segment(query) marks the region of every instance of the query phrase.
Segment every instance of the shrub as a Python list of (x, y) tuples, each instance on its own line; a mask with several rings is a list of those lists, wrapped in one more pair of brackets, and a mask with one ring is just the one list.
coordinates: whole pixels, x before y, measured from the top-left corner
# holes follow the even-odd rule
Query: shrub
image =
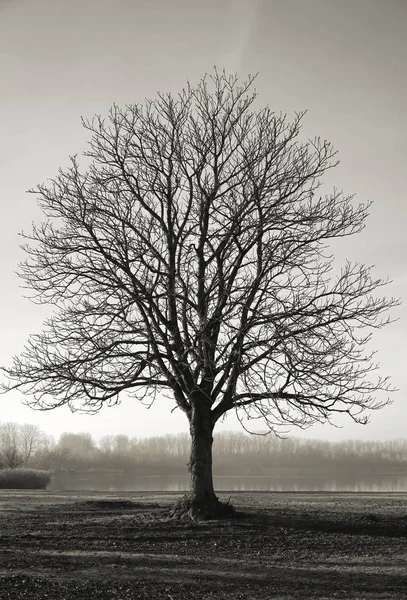
[(45, 489), (49, 483), (51, 478), (51, 474), (49, 471), (26, 468), (8, 468), (0, 470), (0, 489)]

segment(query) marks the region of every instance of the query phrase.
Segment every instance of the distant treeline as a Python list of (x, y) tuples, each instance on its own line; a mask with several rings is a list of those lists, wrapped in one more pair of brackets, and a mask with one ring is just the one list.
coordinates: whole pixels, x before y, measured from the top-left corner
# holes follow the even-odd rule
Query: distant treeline
[[(0, 468), (11, 467), (27, 467), (57, 471), (92, 471), (115, 470), (144, 474), (185, 474), (189, 458), (190, 440), (188, 433), (144, 438), (131, 438), (125, 435), (107, 435), (96, 442), (89, 433), (63, 433), (57, 441), (34, 425), (21, 425), (14, 423), (2, 423), (0, 427)], [(293, 438), (283, 439), (271, 435), (265, 436), (252, 435), (238, 432), (215, 433), (214, 450), (214, 475), (263, 475), (286, 469), (349, 471), (387, 472), (392, 471), (407, 472), (407, 438), (388, 441), (368, 441), (352, 440), (337, 442)]]

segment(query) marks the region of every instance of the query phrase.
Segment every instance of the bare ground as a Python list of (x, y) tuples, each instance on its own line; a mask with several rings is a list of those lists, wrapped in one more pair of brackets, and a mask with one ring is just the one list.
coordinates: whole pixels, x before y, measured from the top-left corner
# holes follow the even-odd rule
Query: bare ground
[(1, 490), (0, 495), (0, 600), (32, 599), (37, 600), (112, 600), (172, 600), (281, 599), (288, 600), (337, 599), (407, 599), (407, 494), (234, 493), (231, 499), (241, 516), (233, 521), (193, 523), (169, 519), (169, 511), (178, 494), (124, 493), (62, 493)]

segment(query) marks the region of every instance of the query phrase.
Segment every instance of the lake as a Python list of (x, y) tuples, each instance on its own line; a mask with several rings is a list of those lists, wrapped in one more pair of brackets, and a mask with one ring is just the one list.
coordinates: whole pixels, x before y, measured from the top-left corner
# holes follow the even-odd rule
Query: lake
[[(407, 492), (407, 474), (380, 474), (364, 473), (348, 475), (316, 474), (280, 474), (272, 476), (214, 476), (215, 489), (219, 492), (255, 491), (332, 492)], [(181, 492), (189, 490), (189, 476), (130, 476), (121, 472), (111, 473), (97, 473), (65, 473), (54, 476), (49, 487), (51, 491), (138, 491)]]

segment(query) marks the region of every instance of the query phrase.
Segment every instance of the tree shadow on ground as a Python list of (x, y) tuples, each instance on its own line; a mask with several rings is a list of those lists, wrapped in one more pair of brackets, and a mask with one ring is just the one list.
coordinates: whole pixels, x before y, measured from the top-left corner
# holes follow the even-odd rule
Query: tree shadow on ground
[(379, 515), (372, 513), (361, 514), (357, 513), (349, 513), (342, 516), (337, 514), (330, 516), (314, 513), (300, 513), (296, 511), (283, 511), (279, 508), (277, 512), (267, 511), (238, 511), (237, 518), (240, 526), (247, 526), (260, 531), (270, 527), (277, 527), (295, 530), (311, 531), (325, 533), (337, 533), (351, 535), (362, 535), (392, 537), (407, 537), (407, 515)]

